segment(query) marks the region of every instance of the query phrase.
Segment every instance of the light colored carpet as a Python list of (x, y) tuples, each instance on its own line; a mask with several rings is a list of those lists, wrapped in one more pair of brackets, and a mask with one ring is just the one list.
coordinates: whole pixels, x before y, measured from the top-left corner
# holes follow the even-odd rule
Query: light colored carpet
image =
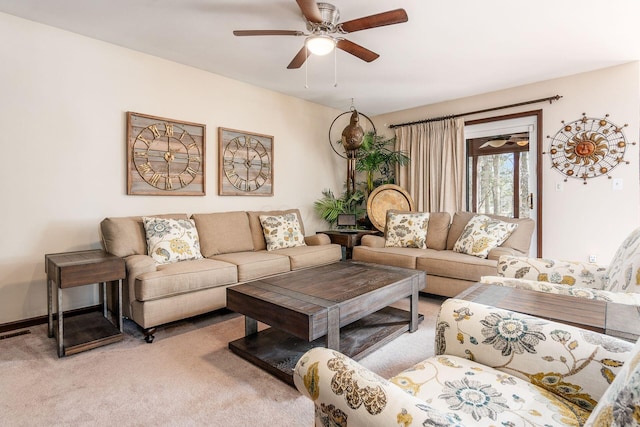
[[(126, 320), (124, 341), (63, 358), (57, 358), (54, 339), (47, 337), (46, 324), (30, 328), (31, 333), (0, 340), (0, 426), (83, 426), (87, 425), (152, 426), (270, 426), (278, 425), (307, 426), (313, 425), (313, 404), (290, 386), (235, 355), (227, 347), (228, 342), (241, 337), (244, 332), (244, 318), (234, 313), (224, 312), (179, 322), (159, 329), (154, 344), (144, 343), (141, 331), (132, 323)], [(386, 378), (394, 375), (433, 354), (435, 318), (442, 300), (420, 296), (419, 308), (425, 319), (414, 334), (407, 333), (361, 360), (362, 364)], [(403, 300), (393, 306), (408, 308)]]

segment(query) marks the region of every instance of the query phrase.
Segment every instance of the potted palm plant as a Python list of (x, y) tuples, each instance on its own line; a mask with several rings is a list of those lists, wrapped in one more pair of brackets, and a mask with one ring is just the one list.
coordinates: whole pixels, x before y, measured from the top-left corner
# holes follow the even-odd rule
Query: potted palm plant
[(323, 197), (314, 203), (314, 208), (317, 214), (329, 223), (332, 228), (335, 225), (339, 214), (355, 214), (357, 219), (365, 215), (365, 211), (363, 206), (364, 194), (360, 191), (356, 191), (352, 194), (344, 193), (339, 197), (336, 197), (331, 190), (325, 189), (322, 193)]
[[(370, 194), (375, 187), (384, 184), (390, 184), (395, 183), (394, 168), (397, 165), (403, 166), (409, 162), (410, 158), (404, 152), (392, 149), (395, 142), (395, 137), (387, 139), (384, 136), (378, 135), (373, 132), (368, 132), (364, 135), (362, 144), (358, 151), (355, 170), (366, 173), (366, 193)], [(378, 172), (379, 178), (375, 177)]]
[(371, 228), (371, 224), (366, 216), (366, 198), (378, 185), (395, 183), (394, 166), (399, 165), (406, 165), (410, 159), (403, 151), (392, 150), (396, 138), (387, 138), (368, 131), (364, 136), (362, 144), (357, 152), (355, 170), (366, 174), (366, 178), (364, 191), (358, 189), (352, 194), (345, 192), (338, 198), (328, 188), (322, 192), (323, 197), (314, 203), (314, 208), (317, 214), (328, 222), (333, 227), (337, 220), (339, 214), (355, 214), (360, 228)]

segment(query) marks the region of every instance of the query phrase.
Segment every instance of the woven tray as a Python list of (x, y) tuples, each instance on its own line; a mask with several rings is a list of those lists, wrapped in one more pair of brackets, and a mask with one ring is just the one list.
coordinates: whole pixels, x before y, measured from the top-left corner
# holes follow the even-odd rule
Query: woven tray
[(372, 191), (367, 200), (367, 213), (370, 221), (377, 229), (384, 232), (386, 223), (386, 216), (387, 210), (414, 211), (414, 203), (411, 197), (405, 189), (393, 184), (387, 184), (378, 187)]

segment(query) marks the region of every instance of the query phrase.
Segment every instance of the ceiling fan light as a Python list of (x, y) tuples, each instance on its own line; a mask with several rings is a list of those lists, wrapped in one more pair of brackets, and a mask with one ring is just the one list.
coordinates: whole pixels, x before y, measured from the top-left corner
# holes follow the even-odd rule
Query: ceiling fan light
[(311, 36), (306, 39), (306, 45), (308, 50), (313, 54), (318, 56), (322, 56), (328, 54), (334, 49), (336, 44), (334, 39), (328, 36), (324, 35), (320, 35), (316, 36)]

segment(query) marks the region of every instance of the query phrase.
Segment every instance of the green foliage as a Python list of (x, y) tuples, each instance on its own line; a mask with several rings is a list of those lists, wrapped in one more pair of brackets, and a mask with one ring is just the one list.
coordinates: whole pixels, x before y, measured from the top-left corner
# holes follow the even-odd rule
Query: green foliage
[(333, 227), (337, 220), (339, 214), (355, 214), (357, 219), (358, 218), (362, 217), (366, 211), (363, 206), (364, 195), (359, 191), (349, 195), (345, 193), (337, 199), (330, 189), (325, 189), (322, 193), (323, 197), (315, 202), (314, 203), (314, 208), (317, 213)]
[[(394, 168), (396, 164), (402, 166), (408, 164), (411, 158), (401, 151), (394, 151), (393, 148), (395, 141), (395, 137), (387, 139), (372, 132), (367, 132), (363, 138), (363, 142), (357, 154), (356, 166), (356, 170), (362, 172), (366, 172), (366, 184), (367, 194), (371, 193), (376, 186), (389, 183), (394, 183)], [(381, 175), (378, 179), (374, 179), (377, 172)]]

